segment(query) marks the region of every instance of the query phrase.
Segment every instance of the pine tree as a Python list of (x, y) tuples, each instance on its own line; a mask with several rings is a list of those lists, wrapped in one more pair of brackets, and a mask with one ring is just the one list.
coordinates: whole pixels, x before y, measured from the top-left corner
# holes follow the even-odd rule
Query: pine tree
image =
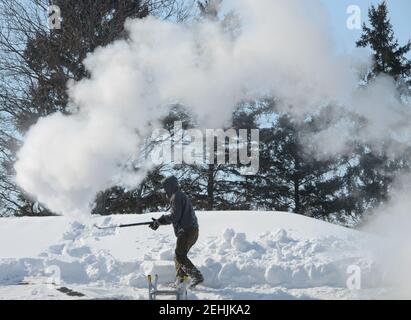
[(341, 193), (343, 182), (339, 170), (345, 160), (337, 157), (330, 159), (318, 159), (305, 145), (302, 137), (315, 133), (315, 127), (312, 121), (297, 122), (288, 115), (279, 115), (271, 127), (260, 130), (261, 138), (260, 172), (257, 178), (259, 184), (261, 184), (262, 193), (258, 198), (264, 206), (268, 206), (272, 210), (282, 210), (317, 217), (326, 218), (331, 214), (339, 213), (337, 208)]
[(139, 214), (149, 212), (161, 211), (167, 207), (168, 201), (165, 196), (160, 190), (162, 189), (161, 182), (164, 177), (158, 168), (148, 174), (146, 178), (141, 182), (137, 188), (129, 190), (119, 186), (116, 186), (102, 192), (100, 192), (96, 198), (96, 204), (92, 211), (93, 214), (105, 215), (118, 214)]
[(359, 47), (370, 47), (373, 51), (374, 63), (371, 71), (368, 76), (368, 80), (382, 73), (388, 74), (398, 81), (401, 80), (407, 81), (411, 85), (410, 75), (411, 77), (411, 61), (407, 59), (406, 55), (411, 51), (411, 40), (403, 46), (400, 46), (394, 34), (393, 27), (390, 20), (387, 5), (385, 1), (384, 1), (376, 7), (372, 5), (369, 10), (368, 14), (370, 26), (363, 24), (363, 33), (356, 44)]
[[(408, 158), (403, 155), (392, 157), (387, 156), (387, 148), (390, 142), (386, 140), (380, 142), (381, 148), (377, 150), (371, 146), (361, 143), (355, 143), (354, 152), (358, 163), (348, 168), (345, 181), (347, 188), (351, 194), (347, 199), (347, 206), (352, 208), (351, 213), (357, 221), (367, 212), (371, 212), (373, 208), (388, 200), (390, 187), (396, 174), (402, 170), (409, 170)], [(372, 80), (380, 74), (386, 74), (394, 78), (398, 86), (399, 98), (404, 94), (409, 94), (411, 82), (411, 61), (406, 58), (411, 49), (411, 41), (401, 47), (395, 35), (389, 16), (389, 11), (386, 2), (384, 1), (376, 7), (372, 5), (368, 13), (370, 27), (363, 23), (363, 33), (357, 43), (357, 47), (368, 47), (373, 51), (374, 63), (368, 75), (367, 80)]]

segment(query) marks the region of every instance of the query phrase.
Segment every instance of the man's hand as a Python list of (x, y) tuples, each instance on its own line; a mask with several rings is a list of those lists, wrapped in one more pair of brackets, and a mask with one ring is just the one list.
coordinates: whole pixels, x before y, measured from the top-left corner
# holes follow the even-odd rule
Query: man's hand
[(160, 224), (157, 219), (152, 218), (153, 221), (149, 224), (149, 227), (153, 230), (155, 231), (156, 230), (159, 228)]

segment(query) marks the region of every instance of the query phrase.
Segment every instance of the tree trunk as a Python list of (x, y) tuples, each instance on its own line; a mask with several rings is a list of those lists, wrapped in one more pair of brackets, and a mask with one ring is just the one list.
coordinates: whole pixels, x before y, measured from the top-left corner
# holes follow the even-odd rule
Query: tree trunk
[(300, 183), (299, 185), (299, 180), (297, 177), (294, 181), (294, 197), (295, 207), (294, 212), (298, 214), (300, 214), (301, 209), (300, 198), (299, 189)]
[(301, 172), (300, 171), (301, 167), (300, 164), (300, 160), (298, 156), (295, 159), (295, 163), (294, 190), (294, 196), (295, 210), (294, 208), (295, 213), (300, 214), (301, 208), (301, 203), (299, 191), (300, 189), (300, 176)]
[(215, 165), (213, 164), (209, 164), (208, 168), (207, 185), (207, 209), (210, 210), (214, 210), (214, 169)]
[(136, 207), (136, 212), (134, 213), (141, 214), (143, 213), (143, 207), (142, 190), (143, 192), (142, 187), (139, 187), (137, 192)]

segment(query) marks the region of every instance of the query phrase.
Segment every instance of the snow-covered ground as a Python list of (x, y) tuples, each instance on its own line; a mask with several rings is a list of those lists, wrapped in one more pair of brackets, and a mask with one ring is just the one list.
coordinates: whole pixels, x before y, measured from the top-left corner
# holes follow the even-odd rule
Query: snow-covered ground
[[(191, 299), (356, 299), (378, 298), (384, 296), (385, 290), (379, 287), (379, 271), (371, 255), (365, 250), (369, 241), (376, 241), (369, 235), (295, 214), (275, 212), (198, 212), (200, 227), (200, 239), (190, 253), (193, 262), (199, 266), (205, 277), (205, 284), (188, 293)], [(92, 224), (106, 225), (150, 221), (152, 217), (158, 217), (160, 213), (144, 215), (132, 215), (93, 217), (80, 221), (64, 217), (28, 218), (5, 218), (0, 220), (0, 299), (148, 299), (146, 274), (159, 274), (160, 285), (170, 283), (174, 278), (173, 253), (175, 239), (171, 226), (164, 226), (154, 232), (146, 226), (107, 230), (97, 230)], [(361, 270), (361, 291), (347, 287), (347, 279), (351, 276), (347, 272), (350, 266)], [(85, 296), (71, 296), (56, 289), (66, 287)]]

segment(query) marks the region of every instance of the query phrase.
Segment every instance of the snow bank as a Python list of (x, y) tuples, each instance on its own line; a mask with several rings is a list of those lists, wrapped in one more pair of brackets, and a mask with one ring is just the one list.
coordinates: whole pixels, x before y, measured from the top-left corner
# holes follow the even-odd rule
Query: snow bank
[[(201, 228), (199, 241), (190, 253), (190, 257), (203, 273), (205, 278), (204, 287), (212, 289), (235, 288), (278, 288), (286, 289), (325, 287), (346, 288), (347, 270), (350, 265), (361, 266), (363, 287), (372, 287), (378, 285), (379, 279), (378, 271), (371, 258), (363, 252), (361, 242), (365, 236), (357, 232), (292, 214), (228, 213), (208, 214), (202, 212), (199, 216)], [(92, 227), (95, 220), (104, 225), (147, 219), (156, 214), (136, 217), (112, 217), (98, 218), (87, 224), (68, 220), (66, 225), (61, 229), (61, 239), (51, 244), (35, 257), (20, 258), (16, 251), (17, 259), (12, 257), (0, 259), (0, 286), (19, 283), (25, 279), (44, 279), (40, 281), (93, 286), (123, 286), (142, 289), (147, 287), (146, 274), (158, 274), (161, 284), (172, 282), (175, 274), (173, 261), (175, 240), (170, 227), (162, 227), (156, 233), (147, 228), (140, 228), (99, 230)], [(13, 230), (9, 230), (9, 236), (12, 237)], [(245, 231), (247, 224), (250, 232)], [(260, 220), (255, 219), (257, 214)]]
[[(346, 286), (348, 266), (356, 264), (361, 267), (364, 273), (372, 273), (372, 262), (368, 259), (356, 257), (360, 253), (355, 251), (354, 243), (333, 237), (299, 240), (290, 237), (285, 229), (280, 229), (275, 232), (268, 232), (263, 234), (255, 241), (249, 242), (244, 233), (237, 233), (231, 229), (227, 229), (220, 238), (208, 242), (202, 250), (205, 257), (200, 267), (206, 276), (206, 285), (213, 287), (223, 287), (233, 285), (244, 287), (251, 287), (257, 285), (281, 286), (288, 288), (301, 288), (327, 286), (342, 287)], [(333, 259), (335, 255), (341, 256), (338, 260)]]

